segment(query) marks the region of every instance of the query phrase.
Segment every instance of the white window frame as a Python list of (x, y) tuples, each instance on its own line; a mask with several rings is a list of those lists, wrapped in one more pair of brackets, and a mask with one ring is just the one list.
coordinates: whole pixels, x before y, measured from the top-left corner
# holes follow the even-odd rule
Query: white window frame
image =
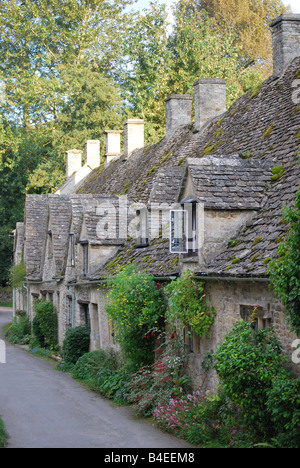
[[(183, 209), (175, 209), (170, 211), (170, 233), (169, 248), (171, 253), (178, 254), (188, 254), (188, 211)], [(181, 243), (179, 244), (174, 248), (173, 243), (173, 239), (180, 239), (180, 237), (175, 238), (174, 234), (175, 234), (176, 227), (175, 226), (176, 220), (174, 220), (174, 213), (182, 213), (182, 226), (177, 227), (177, 229), (181, 229), (182, 232)], [(184, 247), (185, 244), (185, 249)], [(179, 245), (179, 249), (178, 246)]]

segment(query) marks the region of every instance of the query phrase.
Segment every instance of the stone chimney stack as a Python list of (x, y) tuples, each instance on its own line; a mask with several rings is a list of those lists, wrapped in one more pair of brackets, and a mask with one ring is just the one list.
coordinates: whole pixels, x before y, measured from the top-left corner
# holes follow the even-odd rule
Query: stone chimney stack
[(223, 79), (218, 79), (210, 78), (208, 79), (199, 79), (194, 84), (195, 115), (195, 126), (198, 130), (204, 126), (208, 121), (222, 114), (226, 111), (226, 81)]
[(105, 130), (106, 136), (106, 146), (105, 163), (105, 167), (107, 167), (113, 159), (118, 158), (121, 156), (121, 144), (120, 140), (121, 134), (124, 131), (114, 130)]
[(144, 120), (140, 119), (128, 119), (124, 125), (124, 159), (127, 159), (135, 149), (144, 148)]
[(67, 178), (71, 177), (73, 173), (78, 171), (81, 169), (82, 163), (82, 151), (74, 149), (72, 150), (66, 151), (66, 178)]
[(87, 165), (92, 169), (94, 169), (100, 166), (100, 141), (98, 140), (87, 140), (85, 144), (85, 164)]
[(274, 77), (279, 77), (293, 60), (295, 58), (300, 56), (300, 14), (283, 14), (275, 19), (271, 24), (272, 31), (273, 53), (273, 61), (274, 71), (273, 73)]
[(165, 100), (166, 124), (166, 138), (168, 138), (177, 128), (191, 124), (192, 118), (192, 96), (188, 95), (183, 95), (175, 94), (173, 95), (169, 95)]

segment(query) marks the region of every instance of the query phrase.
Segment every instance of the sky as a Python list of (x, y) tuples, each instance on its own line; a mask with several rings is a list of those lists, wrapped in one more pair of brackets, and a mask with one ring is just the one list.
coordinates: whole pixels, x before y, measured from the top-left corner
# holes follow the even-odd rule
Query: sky
[[(292, 7), (293, 13), (300, 13), (300, 0), (283, 0), (283, 2), (285, 5), (289, 5)], [(149, 5), (149, 0), (138, 0), (138, 1), (135, 6), (135, 9), (140, 10), (141, 10), (148, 7)], [(166, 5), (171, 6), (174, 2), (174, 0), (162, 0), (161, 4), (162, 3), (165, 3)]]

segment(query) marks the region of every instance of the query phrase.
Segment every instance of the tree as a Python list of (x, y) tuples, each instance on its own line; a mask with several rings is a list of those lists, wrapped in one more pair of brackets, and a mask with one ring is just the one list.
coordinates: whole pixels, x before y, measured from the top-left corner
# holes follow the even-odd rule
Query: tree
[(197, 0), (198, 8), (205, 9), (216, 24), (224, 36), (234, 33), (236, 37), (235, 42), (239, 52), (239, 58), (244, 68), (256, 66), (261, 70), (262, 78), (267, 78), (272, 72), (272, 42), (270, 29), (270, 25), (273, 19), (288, 11), (281, 0), (260, 0), (256, 1), (246, 0)]
[(5, 85), (5, 100), (1, 91), (0, 111), (2, 126), (0, 130), (0, 151), (1, 157), (0, 170), (1, 190), (0, 253), (1, 275), (4, 279), (11, 260), (12, 239), (7, 236), (23, 216), (24, 198), (26, 190), (32, 193), (45, 193), (53, 191), (64, 178), (64, 155), (66, 150), (75, 147), (82, 147), (85, 139), (96, 138), (103, 139), (103, 130), (108, 126), (112, 128), (119, 126), (121, 109), (120, 93), (113, 80), (114, 61), (118, 60), (121, 52), (120, 33), (124, 20), (123, 10), (133, 0), (22, 0), (1, 0), (0, 5), (0, 79)]
[(148, 124), (146, 137), (148, 141), (157, 141), (159, 137), (164, 136), (165, 120), (164, 101), (168, 94), (177, 94), (193, 93), (193, 84), (197, 78), (226, 78), (228, 91), (228, 106), (250, 88), (254, 86), (260, 79), (259, 75), (254, 69), (246, 70), (239, 61), (234, 30), (223, 36), (215, 23), (204, 10), (198, 10), (193, 0), (180, 0), (173, 9), (174, 23), (171, 30), (169, 27), (168, 18), (165, 6), (158, 3), (151, 4), (150, 9), (136, 15), (135, 22), (128, 28), (127, 37), (124, 53), (128, 58), (123, 69), (123, 76), (122, 87), (127, 91), (124, 95), (130, 104), (130, 110), (136, 115), (144, 118)]
[(165, 5), (157, 3), (151, 4), (149, 10), (135, 14), (132, 21), (128, 26), (126, 32), (126, 40), (124, 44), (123, 59), (120, 77), (120, 83), (125, 101), (129, 103), (129, 112), (145, 120), (146, 141), (157, 141), (164, 136), (164, 100), (171, 91), (169, 81), (173, 57), (168, 48), (168, 17)]

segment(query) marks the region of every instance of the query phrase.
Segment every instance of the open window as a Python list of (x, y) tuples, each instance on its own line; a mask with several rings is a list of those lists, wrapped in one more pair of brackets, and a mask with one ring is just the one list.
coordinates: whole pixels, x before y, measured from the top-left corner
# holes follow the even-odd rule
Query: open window
[(170, 210), (170, 249), (171, 253), (178, 253), (176, 254), (184, 253), (188, 253), (188, 211), (181, 209), (176, 210)]
[(196, 201), (192, 199), (185, 202), (184, 205), (185, 210), (188, 212), (188, 255), (191, 256), (196, 256), (198, 255), (198, 251), (197, 228), (197, 203)]
[(197, 204), (195, 200), (187, 200), (182, 205), (182, 209), (175, 210), (171, 210), (170, 215), (170, 249), (171, 253), (178, 253), (185, 254), (189, 256), (198, 256), (197, 224)]

